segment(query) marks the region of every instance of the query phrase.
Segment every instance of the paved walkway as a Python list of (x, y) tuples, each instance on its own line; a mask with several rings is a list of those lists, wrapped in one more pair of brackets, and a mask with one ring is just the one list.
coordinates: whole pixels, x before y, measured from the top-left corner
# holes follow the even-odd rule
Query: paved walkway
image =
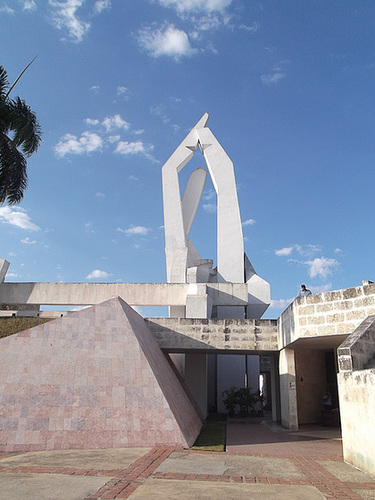
[(172, 448), (141, 448), (81, 451), (71, 450), (0, 454), (0, 500), (19, 499), (42, 500), (147, 499), (159, 500), (172, 499), (186, 500), (197, 499), (219, 499), (228, 498), (235, 500), (264, 498), (274, 500), (375, 499), (375, 478), (343, 462), (341, 441), (337, 430), (315, 426), (307, 427), (295, 432), (285, 430), (270, 423), (250, 420), (228, 422), (227, 453), (204, 453)]

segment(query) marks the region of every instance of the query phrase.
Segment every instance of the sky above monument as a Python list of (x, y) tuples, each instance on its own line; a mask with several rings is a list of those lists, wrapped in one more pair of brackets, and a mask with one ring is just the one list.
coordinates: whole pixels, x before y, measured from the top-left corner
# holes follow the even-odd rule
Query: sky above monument
[[(276, 318), (297, 294), (302, 282), (315, 292), (351, 287), (375, 278), (373, 252), (374, 207), (372, 198), (375, 173), (374, 111), (375, 107), (375, 2), (341, 0), (305, 2), (297, 1), (193, 0), (0, 0), (0, 27), (3, 39), (0, 64), (6, 68), (11, 83), (34, 56), (38, 56), (11, 94), (23, 97), (37, 114), (43, 130), (43, 140), (38, 152), (28, 161), (29, 186), (20, 206), (0, 206), (0, 256), (11, 262), (6, 281), (117, 282), (166, 282), (161, 181), (161, 166), (205, 111), (211, 116), (207, 123), (234, 163), (246, 251), (257, 273), (271, 284), (272, 304), (264, 317)], [(202, 258), (216, 258), (216, 196), (208, 180), (190, 236)], [(180, 174), (182, 186), (193, 168), (206, 165), (199, 151)], [(144, 308), (144, 314), (164, 314)]]

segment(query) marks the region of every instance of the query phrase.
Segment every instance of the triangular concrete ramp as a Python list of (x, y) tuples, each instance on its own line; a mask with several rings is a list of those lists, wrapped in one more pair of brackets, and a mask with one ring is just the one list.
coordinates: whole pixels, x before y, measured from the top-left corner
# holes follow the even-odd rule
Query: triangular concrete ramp
[(191, 447), (199, 433), (202, 423), (176, 376), (142, 317), (119, 297), (0, 340), (0, 451), (31, 451), (35, 450), (108, 448), (121, 447), (178, 446)]

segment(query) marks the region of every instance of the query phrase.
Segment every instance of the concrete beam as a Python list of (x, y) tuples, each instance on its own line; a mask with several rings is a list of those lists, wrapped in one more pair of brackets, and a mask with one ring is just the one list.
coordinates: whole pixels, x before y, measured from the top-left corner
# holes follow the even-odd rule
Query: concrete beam
[(210, 284), (191, 284), (179, 283), (175, 284), (153, 283), (45, 283), (35, 282), (33, 283), (0, 283), (0, 303), (13, 304), (65, 305), (90, 305), (97, 304), (116, 296), (120, 296), (129, 304), (133, 306), (185, 306), (187, 296), (208, 294), (214, 305), (243, 305), (247, 303), (247, 284), (216, 283)]

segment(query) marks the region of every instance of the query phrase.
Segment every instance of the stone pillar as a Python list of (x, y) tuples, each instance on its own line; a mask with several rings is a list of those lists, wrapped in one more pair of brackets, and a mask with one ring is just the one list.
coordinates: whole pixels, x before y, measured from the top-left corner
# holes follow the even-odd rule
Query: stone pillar
[(281, 415), (281, 421), (282, 425), (290, 429), (298, 429), (298, 416), (297, 407), (296, 384), (296, 376), (295, 365), (294, 350), (287, 348), (285, 348), (280, 351), (279, 363), (280, 383)]
[(205, 417), (207, 416), (207, 356), (204, 354), (185, 354), (185, 380), (187, 385)]

